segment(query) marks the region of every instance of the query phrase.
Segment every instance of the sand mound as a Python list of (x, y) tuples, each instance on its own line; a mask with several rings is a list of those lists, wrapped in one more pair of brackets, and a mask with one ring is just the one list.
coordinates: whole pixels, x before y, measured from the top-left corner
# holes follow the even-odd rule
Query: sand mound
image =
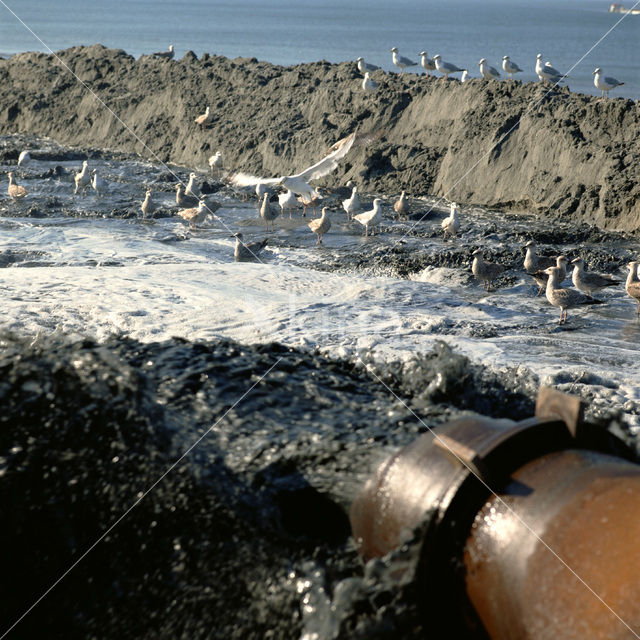
[[(181, 60), (169, 62), (144, 56), (137, 60), (121, 51), (97, 46), (72, 48), (58, 54), (64, 65), (53, 56), (28, 52), (0, 62), (0, 133), (26, 132), (49, 136), (65, 144), (106, 147), (204, 168), (207, 156), (217, 149), (223, 152), (227, 168), (271, 176), (298, 170), (316, 161), (332, 143), (355, 129), (384, 131), (384, 136), (366, 149), (355, 150), (329, 180), (334, 184), (354, 177), (364, 188), (390, 194), (406, 189), (411, 195), (434, 194), (465, 202), (512, 210), (528, 210), (593, 223), (606, 228), (632, 230), (640, 228), (640, 157), (638, 153), (640, 109), (636, 102), (621, 98), (606, 100), (570, 92), (566, 87), (552, 91), (536, 83), (471, 81), (464, 83), (412, 75), (374, 74), (381, 88), (372, 98), (361, 91), (361, 78), (353, 63), (330, 64), (326, 61), (283, 68), (253, 59), (229, 59), (205, 54), (200, 61), (189, 51)], [(209, 128), (202, 132), (193, 120), (209, 105), (213, 116)]]

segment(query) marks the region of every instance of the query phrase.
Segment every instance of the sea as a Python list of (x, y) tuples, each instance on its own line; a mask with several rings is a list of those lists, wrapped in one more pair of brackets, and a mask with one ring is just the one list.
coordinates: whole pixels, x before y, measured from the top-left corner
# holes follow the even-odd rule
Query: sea
[[(593, 84), (593, 71), (597, 67), (626, 84), (609, 95), (640, 99), (640, 59), (636, 53), (640, 36), (640, 15), (610, 13), (607, 0), (370, 0), (235, 0), (231, 2), (208, 0), (108, 0), (96, 3), (80, 0), (0, 0), (0, 56), (33, 50), (45, 51), (98, 43), (123, 50), (134, 56), (166, 49), (172, 43), (179, 58), (189, 49), (198, 55), (206, 52), (231, 57), (253, 57), (280, 65), (326, 60), (334, 63), (362, 57), (388, 71), (394, 70), (389, 49), (397, 46), (400, 53), (418, 62), (422, 49), (468, 70), (471, 77), (479, 77), (478, 60), (483, 57), (499, 70), (502, 58), (506, 54), (524, 70), (517, 77), (524, 82), (537, 80), (534, 71), (537, 52), (568, 76), (567, 83), (572, 90), (590, 94), (599, 94)], [(639, 4), (636, 0), (626, 0), (628, 9)], [(409, 72), (422, 72), (418, 66)]]

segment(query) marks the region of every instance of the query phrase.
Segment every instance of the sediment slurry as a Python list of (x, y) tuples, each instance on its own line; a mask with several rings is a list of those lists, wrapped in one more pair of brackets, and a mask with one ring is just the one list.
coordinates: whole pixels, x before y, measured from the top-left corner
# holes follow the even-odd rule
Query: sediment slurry
[[(332, 144), (354, 130), (383, 132), (383, 136), (365, 148), (355, 149), (328, 180), (333, 185), (353, 178), (366, 190), (390, 194), (405, 190), (413, 196), (431, 194), (494, 208), (543, 214), (555, 219), (583, 221), (605, 228), (634, 231), (640, 228), (640, 106), (625, 98), (602, 99), (536, 83), (441, 80), (424, 76), (374, 73), (381, 88), (374, 94), (364, 94), (355, 62), (333, 64), (322, 62), (283, 67), (251, 59), (230, 59), (206, 54), (199, 60), (190, 51), (178, 62), (143, 57), (137, 60), (123, 52), (96, 45), (65, 50), (54, 56), (29, 52), (0, 61), (0, 133), (25, 132), (49, 136), (65, 144), (111, 148), (192, 166), (206, 166), (207, 157), (216, 150), (222, 151), (226, 169), (274, 176), (297, 171), (317, 161)], [(209, 105), (213, 114), (208, 129), (202, 132), (194, 120)]]

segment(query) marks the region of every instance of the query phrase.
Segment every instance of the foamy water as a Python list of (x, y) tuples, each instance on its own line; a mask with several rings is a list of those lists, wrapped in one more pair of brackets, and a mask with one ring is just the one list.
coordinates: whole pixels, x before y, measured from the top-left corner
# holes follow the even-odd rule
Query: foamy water
[[(498, 214), (479, 209), (463, 210), (463, 234), (457, 242), (444, 245), (438, 232), (441, 217), (432, 212), (419, 224), (391, 220), (390, 198), (386, 202), (382, 234), (364, 239), (362, 228), (338, 211), (321, 247), (297, 211), (293, 220), (277, 218), (275, 234), (266, 234), (254, 200), (242, 202), (227, 195), (216, 195), (224, 206), (200, 228), (192, 231), (177, 217), (150, 219), (111, 217), (110, 210), (138, 212), (145, 182), (157, 189), (156, 198), (168, 208), (174, 201), (171, 185), (157, 181), (164, 168), (136, 161), (92, 160), (110, 184), (109, 194), (101, 199), (91, 193), (73, 197), (73, 183), (55, 178), (36, 178), (54, 163), (36, 161), (19, 179), (31, 191), (25, 202), (14, 204), (4, 197), (0, 210), (0, 255), (8, 266), (0, 270), (0, 287), (3, 307), (2, 328), (32, 336), (55, 331), (104, 339), (112, 333), (151, 342), (179, 336), (194, 340), (224, 336), (246, 343), (280, 342), (286, 345), (314, 347), (333, 356), (357, 358), (364, 355), (405, 359), (430, 349), (435, 340), (444, 340), (473, 360), (492, 368), (521, 367), (564, 390), (587, 394), (597, 405), (623, 407), (631, 422), (639, 425), (640, 403), (640, 329), (635, 306), (621, 286), (598, 295), (608, 304), (572, 312), (567, 328), (557, 328), (558, 311), (550, 306), (525, 273), (514, 271), (498, 291), (487, 295), (471, 277), (469, 264), (423, 267), (402, 279), (384, 267), (384, 253), (398, 249), (424, 256), (462, 246), (472, 248), (480, 242), (490, 250), (508, 244), (518, 250), (521, 239), (505, 234), (477, 233), (501, 218)], [(242, 230), (247, 240), (270, 237), (259, 263), (234, 263), (232, 231)], [(28, 211), (45, 202), (53, 203), (41, 217), (14, 217), (18, 208)], [(639, 246), (628, 240), (628, 250), (637, 251)], [(6, 180), (2, 180), (0, 193), (6, 193)], [(383, 260), (370, 260), (381, 251)]]

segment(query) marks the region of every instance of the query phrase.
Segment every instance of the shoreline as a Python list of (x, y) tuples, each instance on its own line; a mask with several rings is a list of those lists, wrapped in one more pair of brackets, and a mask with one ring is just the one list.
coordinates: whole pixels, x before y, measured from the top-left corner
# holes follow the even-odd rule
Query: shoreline
[[(251, 59), (234, 59), (205, 55), (199, 60), (191, 51), (178, 61), (159, 60), (144, 56), (137, 60), (122, 51), (94, 45), (65, 50), (57, 54), (87, 88), (83, 87), (53, 56), (37, 53), (18, 54), (0, 62), (0, 95), (6, 108), (0, 111), (0, 133), (25, 133), (47, 136), (62, 144), (140, 153), (142, 157), (191, 166), (203, 166), (211, 152), (222, 150), (226, 169), (268, 176), (294, 172), (317, 161), (333, 143), (355, 130), (382, 132), (382, 137), (368, 146), (351, 152), (346, 162), (320, 184), (341, 184), (352, 178), (366, 191), (395, 194), (403, 190), (415, 197), (429, 195), (510, 212), (524, 211), (567, 221), (590, 223), (604, 229), (631, 231), (640, 230), (640, 105), (626, 98), (601, 99), (560, 88), (551, 91), (539, 84), (514, 81), (490, 82), (474, 79), (462, 83), (424, 76), (374, 73), (381, 86), (373, 97), (361, 91), (361, 77), (354, 63), (315, 62), (283, 67)], [(208, 129), (202, 132), (193, 120), (209, 105), (214, 116)], [(88, 93), (88, 88), (131, 128), (130, 132)]]

